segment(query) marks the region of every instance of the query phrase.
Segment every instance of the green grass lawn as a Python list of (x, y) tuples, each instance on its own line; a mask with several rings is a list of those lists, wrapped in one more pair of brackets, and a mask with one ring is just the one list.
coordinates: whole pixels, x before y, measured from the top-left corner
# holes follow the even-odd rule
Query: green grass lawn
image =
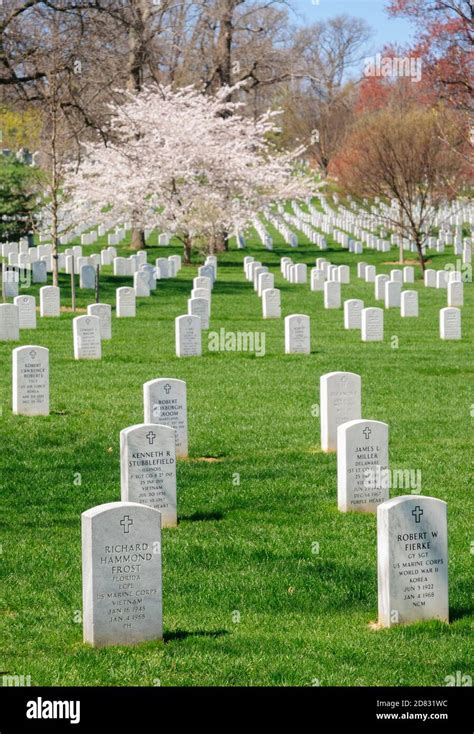
[[(267, 355), (208, 351), (204, 333), (202, 358), (177, 359), (174, 350), (174, 317), (185, 313), (196, 266), (184, 266), (175, 280), (162, 281), (149, 299), (139, 299), (136, 319), (113, 320), (113, 341), (103, 343), (102, 362), (73, 361), (72, 313), (62, 312), (60, 319), (39, 319), (37, 331), (21, 331), (21, 342), (50, 348), (51, 416), (43, 418), (18, 417), (11, 414), (11, 350), (17, 344), (1, 342), (1, 529), (0, 672), (31, 677), (31, 685), (112, 685), (116, 686), (231, 685), (321, 686), (340, 685), (444, 685), (447, 675), (472, 674), (470, 569), (474, 406), (474, 286), (466, 283), (461, 342), (440, 341), (438, 310), (447, 305), (446, 290), (425, 289), (417, 266), (420, 317), (401, 320), (398, 308), (385, 313), (385, 340), (381, 343), (361, 343), (359, 332), (343, 330), (343, 310), (324, 311), (322, 293), (312, 293), (308, 286), (289, 285), (280, 275), (279, 258), (286, 255), (312, 266), (321, 254), (336, 264), (351, 263), (351, 284), (343, 287), (343, 298), (363, 298), (366, 305), (375, 305), (374, 286), (356, 279), (356, 260), (377, 264), (378, 272), (389, 272), (398, 252), (349, 255), (331, 242), (326, 254), (305, 243), (291, 251), (274, 231), (274, 252), (265, 251), (254, 238), (245, 251), (232, 250), (219, 257), (219, 272), (212, 299), (211, 330), (265, 331)], [(94, 650), (82, 643), (80, 514), (92, 506), (120, 499), (119, 431), (143, 420), (142, 384), (161, 375), (187, 381), (190, 447), (189, 459), (178, 462), (178, 529), (163, 530), (164, 642)], [(337, 509), (336, 456), (320, 453), (318, 418), (313, 416), (321, 374), (337, 370), (355, 371), (362, 376), (363, 417), (388, 422), (391, 468), (421, 469), (423, 493), (448, 501), (451, 625), (432, 622), (376, 631), (371, 625), (377, 618), (376, 516), (340, 513)], [(244, 276), (241, 260), (248, 253), (269, 266), (282, 293), (282, 320), (262, 321), (260, 300)], [(301, 312), (311, 316), (312, 354), (284, 356), (284, 315)], [(132, 282), (104, 269), (101, 278), (101, 300), (115, 305), (115, 288)], [(69, 276), (60, 275), (62, 306), (70, 306)], [(77, 291), (80, 313), (93, 301), (93, 291)], [(438, 268), (456, 259), (450, 251), (432, 258), (431, 266)], [(180, 249), (150, 247), (149, 262)], [(25, 291), (37, 295), (38, 285)], [(99, 251), (98, 244), (83, 251)]]

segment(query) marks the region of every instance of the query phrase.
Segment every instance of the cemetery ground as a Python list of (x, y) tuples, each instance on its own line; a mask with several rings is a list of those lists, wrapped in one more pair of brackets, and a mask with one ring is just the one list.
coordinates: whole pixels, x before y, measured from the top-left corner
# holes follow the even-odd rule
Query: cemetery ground
[[(321, 252), (299, 236), (299, 248), (287, 248), (273, 228), (274, 251), (266, 251), (251, 237), (245, 250), (222, 253), (212, 299), (211, 331), (265, 332), (265, 357), (243, 352), (209, 352), (204, 331), (202, 358), (175, 358), (174, 317), (184, 313), (197, 266), (184, 266), (176, 279), (161, 281), (150, 298), (137, 299), (137, 318), (113, 319), (113, 340), (104, 342), (102, 361), (73, 361), (72, 312), (64, 311), (59, 319), (38, 319), (37, 331), (21, 331), (21, 344), (38, 344), (50, 348), (51, 415), (40, 419), (11, 415), (11, 349), (19, 344), (1, 343), (1, 564), (4, 593), (0, 606), (1, 672), (31, 678), (31, 685), (191, 686), (205, 685), (331, 686), (335, 685), (442, 686), (458, 672), (472, 674), (470, 567), (473, 562), (469, 516), (472, 507), (474, 287), (466, 283), (461, 341), (446, 342), (439, 339), (439, 309), (446, 306), (446, 291), (424, 287), (417, 264), (415, 286), (420, 298), (420, 317), (402, 320), (398, 308), (385, 311), (385, 341), (363, 344), (358, 331), (344, 331), (342, 309), (323, 310), (323, 292), (311, 292), (308, 285), (289, 285), (280, 274), (279, 258), (286, 255), (312, 266), (320, 254), (336, 264), (351, 263), (351, 284), (342, 286), (344, 298), (359, 298), (374, 306), (373, 284), (356, 279), (357, 260), (377, 265), (377, 273), (389, 273), (396, 255), (367, 251), (361, 256), (350, 255), (329, 239), (329, 251)], [(120, 498), (119, 431), (143, 421), (142, 383), (156, 377), (175, 377), (187, 381), (190, 457), (178, 462), (178, 528), (163, 530), (163, 592), (164, 642), (98, 649), (82, 644), (81, 511)], [(317, 412), (320, 375), (337, 370), (354, 371), (362, 376), (362, 416), (390, 424), (390, 468), (421, 470), (422, 493), (448, 502), (450, 624), (431, 622), (377, 630), (376, 516), (337, 511), (336, 455), (321, 453)], [(282, 319), (262, 320), (261, 301), (243, 275), (242, 259), (251, 254), (270, 267), (282, 296)], [(311, 355), (284, 355), (284, 317), (292, 312), (311, 315)], [(113, 277), (111, 268), (102, 268), (100, 301), (115, 305), (115, 288), (131, 284), (131, 278)], [(70, 307), (70, 275), (59, 275), (63, 307)], [(94, 299), (93, 291), (77, 291), (78, 316)], [(456, 260), (449, 247), (446, 254), (431, 256), (431, 268)], [(150, 248), (149, 261), (180, 248)], [(411, 493), (404, 488), (391, 491), (391, 496)], [(38, 296), (39, 285), (23, 291)], [(96, 252), (105, 239), (83, 252)]]

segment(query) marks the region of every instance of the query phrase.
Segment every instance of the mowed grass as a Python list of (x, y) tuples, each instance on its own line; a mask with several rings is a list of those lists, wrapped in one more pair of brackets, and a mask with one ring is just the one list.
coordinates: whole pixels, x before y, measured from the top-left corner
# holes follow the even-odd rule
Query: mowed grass
[[(388, 272), (398, 255), (368, 252), (361, 256), (350, 255), (332, 243), (325, 254), (300, 237), (300, 247), (290, 251), (275, 232), (274, 252), (264, 251), (255, 237), (244, 252), (233, 250), (220, 256), (218, 279), (213, 292), (211, 330), (265, 332), (266, 356), (234, 352), (209, 353), (204, 332), (202, 358), (177, 359), (174, 350), (174, 317), (184, 313), (197, 265), (183, 267), (177, 279), (162, 281), (149, 299), (139, 299), (136, 319), (113, 319), (113, 340), (103, 344), (102, 362), (73, 361), (72, 313), (64, 312), (59, 319), (38, 319), (38, 330), (21, 332), (21, 344), (40, 344), (51, 349), (51, 416), (44, 418), (17, 417), (11, 413), (11, 344), (1, 343), (1, 546), (2, 594), (0, 603), (1, 673), (30, 676), (32, 685), (112, 685), (116, 686), (231, 685), (309, 686), (314, 685), (444, 685), (447, 675), (472, 673), (471, 602), (472, 527), (474, 286), (466, 283), (462, 342), (442, 342), (439, 337), (439, 309), (448, 304), (446, 290), (425, 289), (417, 266), (420, 317), (402, 320), (397, 309), (386, 311), (384, 343), (361, 343), (359, 332), (343, 330), (343, 310), (324, 311), (322, 294), (283, 281), (278, 263), (283, 254), (311, 266), (321, 253), (335, 264), (351, 263), (351, 284), (343, 287), (343, 298), (363, 298), (366, 305), (376, 305), (373, 286), (356, 279), (357, 259), (376, 264), (379, 272)], [(163, 531), (164, 607), (164, 642), (95, 650), (82, 643), (80, 513), (93, 506), (120, 499), (119, 430), (143, 421), (142, 384), (160, 376), (186, 379), (188, 392), (190, 458), (178, 463), (179, 528)], [(421, 469), (423, 493), (448, 501), (451, 625), (432, 622), (384, 630), (372, 629), (377, 617), (376, 516), (338, 513), (336, 497), (336, 456), (320, 453), (318, 418), (314, 416), (322, 373), (348, 369), (363, 376), (363, 416), (389, 423), (391, 468)], [(282, 293), (282, 320), (263, 321), (260, 300), (243, 275), (242, 260), (247, 253), (269, 266)], [(302, 313), (311, 315), (311, 356), (284, 356), (284, 315)], [(108, 267), (101, 274), (101, 300), (115, 305), (115, 287), (131, 284), (131, 278), (115, 278)], [(70, 306), (69, 276), (61, 275), (62, 306)], [(432, 258), (431, 266), (439, 268), (456, 259), (450, 252)], [(180, 249), (150, 247), (149, 262)], [(78, 291), (78, 309), (93, 301), (92, 291)], [(26, 291), (38, 295), (39, 285)]]

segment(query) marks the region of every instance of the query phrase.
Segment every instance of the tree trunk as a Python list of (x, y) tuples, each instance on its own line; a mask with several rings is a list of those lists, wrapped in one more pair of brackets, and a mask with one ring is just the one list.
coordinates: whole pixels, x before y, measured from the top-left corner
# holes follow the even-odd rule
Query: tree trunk
[[(146, 56), (146, 49), (145, 36), (150, 17), (150, 5), (149, 0), (133, 0), (131, 4), (132, 6), (133, 16), (128, 31), (128, 70), (127, 87), (129, 91), (137, 94), (142, 90), (143, 74), (143, 68), (145, 64)], [(143, 230), (136, 228), (132, 228), (131, 235), (131, 249), (136, 250), (145, 249), (145, 235)]]
[(416, 244), (418, 252), (420, 262), (422, 270), (423, 275), (425, 271), (425, 258), (423, 254), (422, 245), (422, 241), (420, 235), (416, 235)]
[(399, 224), (398, 233), (400, 238), (399, 249), (399, 256), (400, 264), (404, 264), (404, 257), (403, 240), (402, 215), (400, 211), (399, 213)]
[(192, 244), (191, 238), (187, 235), (184, 239), (184, 260), (185, 264), (191, 264)]
[(131, 249), (136, 250), (141, 250), (146, 248), (145, 240), (145, 234), (143, 230), (136, 228), (132, 228), (131, 233), (131, 241), (130, 245)]
[(223, 229), (215, 235), (214, 242), (214, 248), (216, 252), (228, 251), (229, 247), (229, 234), (227, 230)]

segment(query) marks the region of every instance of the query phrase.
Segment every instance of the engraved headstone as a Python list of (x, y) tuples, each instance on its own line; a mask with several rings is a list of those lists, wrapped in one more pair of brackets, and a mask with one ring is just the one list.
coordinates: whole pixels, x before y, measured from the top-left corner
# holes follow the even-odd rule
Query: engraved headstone
[(190, 315), (182, 315), (175, 318), (175, 344), (176, 356), (181, 357), (201, 356), (202, 352), (201, 323), (200, 316)]
[(96, 285), (96, 269), (93, 265), (89, 264), (83, 264), (80, 268), (80, 283), (79, 285), (80, 289), (95, 289)]
[(89, 304), (87, 310), (87, 314), (91, 316), (95, 316), (99, 318), (99, 327), (101, 340), (110, 340), (112, 337), (111, 314), (111, 308), (110, 304), (101, 303)]
[(74, 356), (76, 360), (85, 359), (101, 359), (100, 319), (96, 316), (85, 315), (76, 317), (73, 320)]
[(408, 290), (401, 293), (401, 317), (418, 317), (419, 313), (418, 302), (418, 292), (414, 290)]
[(150, 287), (149, 276), (147, 272), (140, 270), (135, 272), (133, 277), (134, 287), (136, 297), (150, 297)]
[(13, 350), (12, 355), (13, 369), (12, 392), (12, 409), (14, 414), (33, 416), (40, 415), (49, 415), (49, 349), (39, 346), (22, 346)]
[(377, 505), (388, 500), (389, 493), (388, 458), (388, 425), (382, 422), (362, 419), (349, 421), (340, 425), (337, 430), (337, 465), (338, 487), (338, 507), (340, 511), (376, 512)]
[(176, 457), (188, 457), (187, 405), (186, 382), (173, 378), (159, 378), (146, 382), (143, 387), (144, 399), (144, 422), (169, 426), (175, 430), (176, 442)]
[(326, 281), (324, 284), (324, 309), (339, 309), (341, 306), (341, 286), (339, 282), (335, 281)]
[(205, 330), (209, 328), (209, 300), (205, 298), (189, 298), (188, 301), (188, 314), (199, 317), (201, 322), (201, 329)]
[(36, 302), (34, 297), (29, 295), (22, 296), (17, 296), (14, 300), (14, 305), (18, 306), (19, 314), (19, 329), (36, 329), (37, 324), (36, 315)]
[(344, 328), (348, 330), (351, 329), (361, 329), (361, 316), (364, 306), (364, 302), (359, 299), (349, 299), (344, 302)]
[(454, 307), (447, 307), (440, 310), (440, 338), (444, 340), (461, 340), (461, 309)]
[(19, 341), (20, 337), (19, 324), (19, 310), (17, 306), (13, 304), (0, 304), (0, 341)]
[(262, 299), (263, 319), (281, 318), (281, 297), (279, 289), (272, 288), (263, 290), (262, 295)]
[(387, 309), (397, 307), (399, 308), (401, 304), (401, 293), (402, 283), (398, 281), (391, 280), (386, 282), (385, 287), (385, 308)]
[(36, 260), (38, 261), (33, 262), (31, 267), (32, 273), (32, 283), (47, 283), (47, 266), (46, 262), (40, 260)]
[(111, 645), (128, 645), (162, 638), (162, 583), (161, 560), (161, 516), (158, 510), (141, 504), (128, 502), (113, 502), (91, 508), (82, 514), (82, 557), (84, 641), (96, 647)]
[(128, 287), (121, 287), (116, 290), (116, 317), (118, 318), (135, 317), (136, 313), (136, 298), (135, 289)]
[(285, 317), (285, 354), (294, 354), (299, 353), (306, 354), (310, 354), (310, 316), (299, 314), (295, 314)]
[(40, 317), (60, 317), (60, 289), (56, 286), (43, 286), (40, 290)]
[(162, 527), (177, 527), (176, 472), (176, 442), (174, 429), (165, 425), (147, 423), (128, 427), (120, 432), (121, 482), (121, 501), (137, 502), (154, 508), (160, 511), (162, 519)]
[(317, 292), (318, 291), (324, 291), (325, 276), (323, 271), (317, 268), (313, 268), (311, 271), (311, 291)]
[(455, 282), (448, 282), (448, 306), (458, 308), (464, 306), (464, 285), (462, 281)]
[(337, 430), (340, 425), (349, 421), (361, 419), (361, 377), (357, 374), (351, 372), (337, 371), (320, 376), (320, 411), (321, 433), (321, 447), (324, 452), (336, 451), (337, 446)]
[(394, 498), (377, 506), (377, 543), (379, 623), (385, 627), (431, 619), (449, 622), (447, 525), (447, 506), (445, 502), (436, 498), (419, 495), (408, 495)]
[(361, 338), (363, 342), (376, 341), (383, 341), (384, 325), (384, 313), (381, 308), (373, 307), (369, 307), (362, 310), (362, 317)]

